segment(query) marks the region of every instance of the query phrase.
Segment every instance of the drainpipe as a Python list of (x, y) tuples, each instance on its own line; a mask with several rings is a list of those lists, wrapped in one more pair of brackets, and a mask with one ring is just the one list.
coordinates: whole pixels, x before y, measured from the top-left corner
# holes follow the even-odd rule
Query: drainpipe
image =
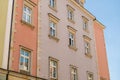
[(6, 75), (6, 80), (8, 80), (9, 72), (10, 59), (10, 52), (11, 44), (12, 32), (12, 27), (13, 19), (14, 7), (14, 0), (13, 0), (12, 5), (12, 9), (11, 20), (10, 33), (9, 37), (10, 35), (9, 39), (9, 45), (8, 56), (8, 60), (7, 69), (8, 73)]

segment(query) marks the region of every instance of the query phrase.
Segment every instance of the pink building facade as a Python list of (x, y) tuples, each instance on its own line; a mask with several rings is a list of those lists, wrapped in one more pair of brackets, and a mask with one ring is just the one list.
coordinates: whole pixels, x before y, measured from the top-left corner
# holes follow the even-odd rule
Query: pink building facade
[(96, 49), (95, 44), (94, 29), (94, 25), (93, 20), (95, 17), (89, 13), (86, 9), (83, 8), (83, 5), (73, 0), (42, 0), (39, 2), (38, 25), (39, 23), (38, 36), (38, 66), (37, 75), (40, 77), (50, 80), (98, 80), (98, 70)]

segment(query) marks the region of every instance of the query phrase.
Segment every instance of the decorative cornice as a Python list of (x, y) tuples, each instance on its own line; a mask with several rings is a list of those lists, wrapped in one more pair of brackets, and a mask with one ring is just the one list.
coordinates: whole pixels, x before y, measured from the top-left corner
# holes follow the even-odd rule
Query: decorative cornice
[(38, 5), (34, 2), (30, 0), (24, 0), (27, 2), (33, 6), (34, 7)]
[(67, 0), (70, 2), (74, 5), (76, 6), (85, 13), (93, 19), (95, 19), (95, 16), (86, 9), (81, 5), (76, 2), (74, 1), (76, 0)]

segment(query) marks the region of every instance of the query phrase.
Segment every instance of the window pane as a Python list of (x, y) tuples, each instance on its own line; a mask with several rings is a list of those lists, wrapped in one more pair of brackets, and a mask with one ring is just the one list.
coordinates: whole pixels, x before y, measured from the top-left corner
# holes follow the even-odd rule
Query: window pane
[(57, 73), (56, 68), (53, 68), (53, 77), (56, 78)]
[(31, 17), (32, 11), (29, 7), (25, 6), (24, 5), (23, 14), (23, 20), (29, 23), (31, 23)]
[(25, 56), (27, 56), (28, 58), (29, 54), (28, 52), (27, 52), (25, 52)]
[(27, 59), (25, 59), (25, 69), (28, 70), (29, 60)]
[(23, 65), (24, 61), (24, 57), (21, 56), (20, 61), (20, 65)]
[(24, 55), (24, 50), (20, 50), (20, 54)]

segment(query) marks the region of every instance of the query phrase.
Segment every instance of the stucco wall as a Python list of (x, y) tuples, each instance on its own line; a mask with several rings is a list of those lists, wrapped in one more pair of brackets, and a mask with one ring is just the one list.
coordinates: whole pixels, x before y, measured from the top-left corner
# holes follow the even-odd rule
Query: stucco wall
[[(74, 66), (78, 67), (78, 80), (87, 80), (87, 76), (86, 71), (88, 71), (93, 72), (94, 76), (94, 80), (97, 80), (98, 78), (96, 55), (95, 46), (94, 41), (95, 43), (93, 28), (93, 19), (92, 19), (87, 15), (80, 10), (79, 9), (78, 7), (74, 6), (66, 0), (57, 0), (57, 12), (49, 8), (49, 0), (42, 0), (38, 3), (41, 4), (38, 6), (42, 8), (39, 8), (39, 34), (38, 38), (39, 36), (38, 57), (38, 65), (39, 67), (38, 76), (48, 79), (49, 69), (49, 64), (48, 60), (49, 56), (50, 56), (59, 60), (58, 63), (58, 79), (61, 80), (70, 80), (70, 65), (74, 65)], [(55, 16), (60, 19), (60, 20), (57, 25), (57, 37), (60, 39), (59, 42), (54, 41), (56, 40), (51, 39), (48, 37), (49, 31), (49, 20), (48, 13), (52, 13)], [(68, 38), (69, 34), (67, 27), (68, 24), (70, 26), (77, 30), (76, 35), (76, 46), (78, 49), (79, 50), (75, 51), (69, 48), (68, 45)], [(83, 35), (85, 35), (89, 36), (92, 40), (90, 41), (91, 47), (91, 53), (93, 57), (91, 59), (85, 56), (84, 51), (84, 44)], [(75, 24), (72, 23), (67, 20), (67, 3), (75, 9), (74, 16)], [(82, 16), (85, 16), (89, 21), (89, 33), (87, 33), (83, 31), (82, 22)]]
[(4, 49), (4, 41), (5, 37), (6, 23), (7, 14), (8, 6), (8, 0), (0, 0), (0, 67), (2, 67), (3, 51)]
[[(36, 75), (36, 70), (37, 66), (36, 68), (37, 52), (36, 52), (37, 50), (37, 37), (38, 23), (37, 19), (38, 21), (37, 17), (38, 13), (37, 10), (38, 12), (37, 7), (37, 0), (32, 0), (35, 4), (35, 6), (33, 6), (32, 11), (32, 26), (34, 26), (34, 28), (28, 25), (21, 22), (22, 19), (23, 9), (24, 2), (22, 2), (26, 0), (16, 0), (15, 3), (14, 9), (14, 13), (12, 33), (12, 38), (11, 51), (10, 66), (10, 70), (16, 71), (19, 72), (20, 70), (19, 66), (20, 56), (20, 49), (22, 45), (24, 47), (31, 50), (30, 59), (31, 59), (30, 68), (30, 74), (34, 76)], [(27, 3), (30, 5), (32, 4)]]
[(106, 78), (106, 80), (110, 80), (109, 77), (109, 72), (108, 68), (107, 55), (105, 46), (104, 33), (103, 31), (105, 30), (102, 28), (102, 24), (101, 26), (100, 23), (96, 21), (95, 20), (94, 25), (95, 36), (96, 42), (96, 47), (97, 51), (98, 63), (99, 68), (97, 69), (99, 69), (99, 73), (100, 77)]

